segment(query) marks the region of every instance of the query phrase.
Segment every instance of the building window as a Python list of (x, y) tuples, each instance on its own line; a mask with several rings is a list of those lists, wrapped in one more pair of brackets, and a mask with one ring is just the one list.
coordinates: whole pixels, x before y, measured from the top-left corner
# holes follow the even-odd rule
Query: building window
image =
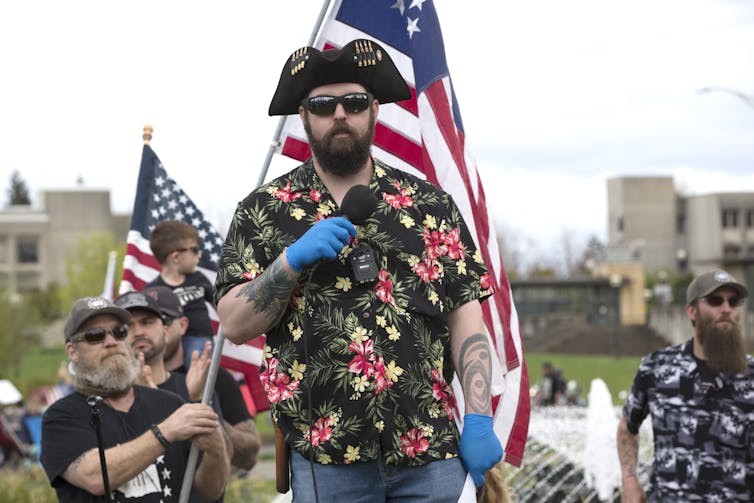
[(741, 246), (736, 244), (728, 243), (730, 244), (725, 244), (723, 249), (724, 257), (729, 258), (735, 258), (739, 256), (741, 252)]
[(16, 276), (17, 288), (18, 292), (23, 292), (40, 291), (40, 275), (35, 272), (19, 272)]
[(682, 235), (686, 233), (686, 216), (683, 214), (678, 214), (676, 220), (676, 230), (677, 234), (681, 234)]
[(39, 263), (38, 240), (36, 237), (28, 236), (19, 236), (16, 243), (17, 259), (17, 263)]
[(620, 216), (622, 217), (618, 217), (616, 223), (616, 228), (618, 232), (623, 232), (624, 230), (624, 217)]
[(754, 209), (748, 209), (746, 215), (746, 224), (747, 228), (754, 228)]
[(738, 209), (723, 209), (722, 212), (722, 228), (734, 228), (738, 227)]

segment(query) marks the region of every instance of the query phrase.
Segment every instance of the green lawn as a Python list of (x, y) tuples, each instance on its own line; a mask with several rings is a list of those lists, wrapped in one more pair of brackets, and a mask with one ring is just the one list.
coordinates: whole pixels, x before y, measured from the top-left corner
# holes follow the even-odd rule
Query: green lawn
[[(535, 384), (541, 377), (541, 366), (544, 361), (549, 361), (556, 367), (562, 369), (565, 379), (578, 381), (586, 398), (592, 379), (599, 378), (604, 380), (613, 396), (614, 403), (619, 404), (617, 396), (620, 391), (629, 389), (640, 361), (639, 357), (615, 358), (611, 356), (577, 355), (542, 353), (527, 353), (526, 357), (531, 385)], [(17, 372), (13, 370), (2, 377), (10, 379), (25, 396), (33, 387), (57, 383), (57, 370), (60, 362), (67, 359), (63, 346), (51, 348), (32, 348), (22, 356)], [(272, 430), (270, 425), (260, 417), (258, 421), (261, 432), (267, 437), (271, 437)], [(264, 418), (268, 414), (259, 414)]]
[(630, 357), (616, 358), (612, 356), (574, 355), (543, 353), (527, 353), (526, 358), (531, 385), (534, 385), (542, 376), (542, 363), (548, 361), (552, 363), (554, 367), (562, 369), (564, 380), (576, 380), (581, 387), (583, 396), (586, 400), (593, 379), (600, 378), (605, 381), (613, 399), (613, 404), (622, 405), (622, 401), (617, 397), (621, 390), (629, 391), (635, 374), (641, 361), (641, 357)]
[(55, 347), (34, 347), (24, 353), (21, 357), (19, 364), (2, 373), (2, 378), (10, 380), (26, 398), (30, 389), (40, 386), (52, 385), (58, 382), (57, 374), (60, 363), (64, 361), (67, 362), (67, 357), (63, 345)]

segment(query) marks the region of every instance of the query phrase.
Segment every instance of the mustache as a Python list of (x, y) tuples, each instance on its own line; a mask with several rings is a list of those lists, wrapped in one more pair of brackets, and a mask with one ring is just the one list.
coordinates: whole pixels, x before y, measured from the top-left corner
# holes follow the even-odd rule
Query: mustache
[(328, 139), (332, 138), (336, 135), (346, 133), (352, 136), (356, 133), (347, 125), (343, 123), (340, 123), (335, 125), (328, 131), (326, 135)]

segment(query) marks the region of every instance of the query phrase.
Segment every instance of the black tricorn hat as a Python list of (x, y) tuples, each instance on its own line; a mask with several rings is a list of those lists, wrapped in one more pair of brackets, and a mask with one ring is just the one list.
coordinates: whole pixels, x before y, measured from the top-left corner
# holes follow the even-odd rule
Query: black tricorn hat
[(409, 99), (411, 94), (408, 86), (386, 51), (374, 41), (363, 39), (357, 39), (346, 44), (340, 49), (322, 51), (312, 47), (303, 47), (294, 52), (283, 67), (278, 85), (269, 107), (269, 115), (289, 115), (297, 113), (301, 102), (313, 88), (327, 84), (351, 82), (361, 84), (381, 103), (389, 103)]

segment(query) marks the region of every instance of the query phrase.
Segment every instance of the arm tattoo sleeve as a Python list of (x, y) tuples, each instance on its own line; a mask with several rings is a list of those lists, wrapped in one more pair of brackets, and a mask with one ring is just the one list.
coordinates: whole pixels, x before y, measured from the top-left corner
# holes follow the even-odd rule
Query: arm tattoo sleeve
[(637, 477), (638, 443), (638, 436), (631, 433), (627, 428), (623, 420), (619, 425), (617, 439), (617, 445), (619, 457), (619, 461), (623, 478)]
[(292, 292), (297, 282), (285, 269), (283, 265), (282, 257), (278, 257), (262, 275), (246, 285), (238, 291), (237, 297), (245, 297), (248, 303), (253, 303), (256, 311), (262, 314), (274, 324), (283, 315)]
[(465, 396), (467, 412), (490, 415), (492, 411), (490, 391), (491, 363), (487, 338), (484, 334), (478, 333), (467, 338), (463, 343), (460, 352), (458, 374)]

